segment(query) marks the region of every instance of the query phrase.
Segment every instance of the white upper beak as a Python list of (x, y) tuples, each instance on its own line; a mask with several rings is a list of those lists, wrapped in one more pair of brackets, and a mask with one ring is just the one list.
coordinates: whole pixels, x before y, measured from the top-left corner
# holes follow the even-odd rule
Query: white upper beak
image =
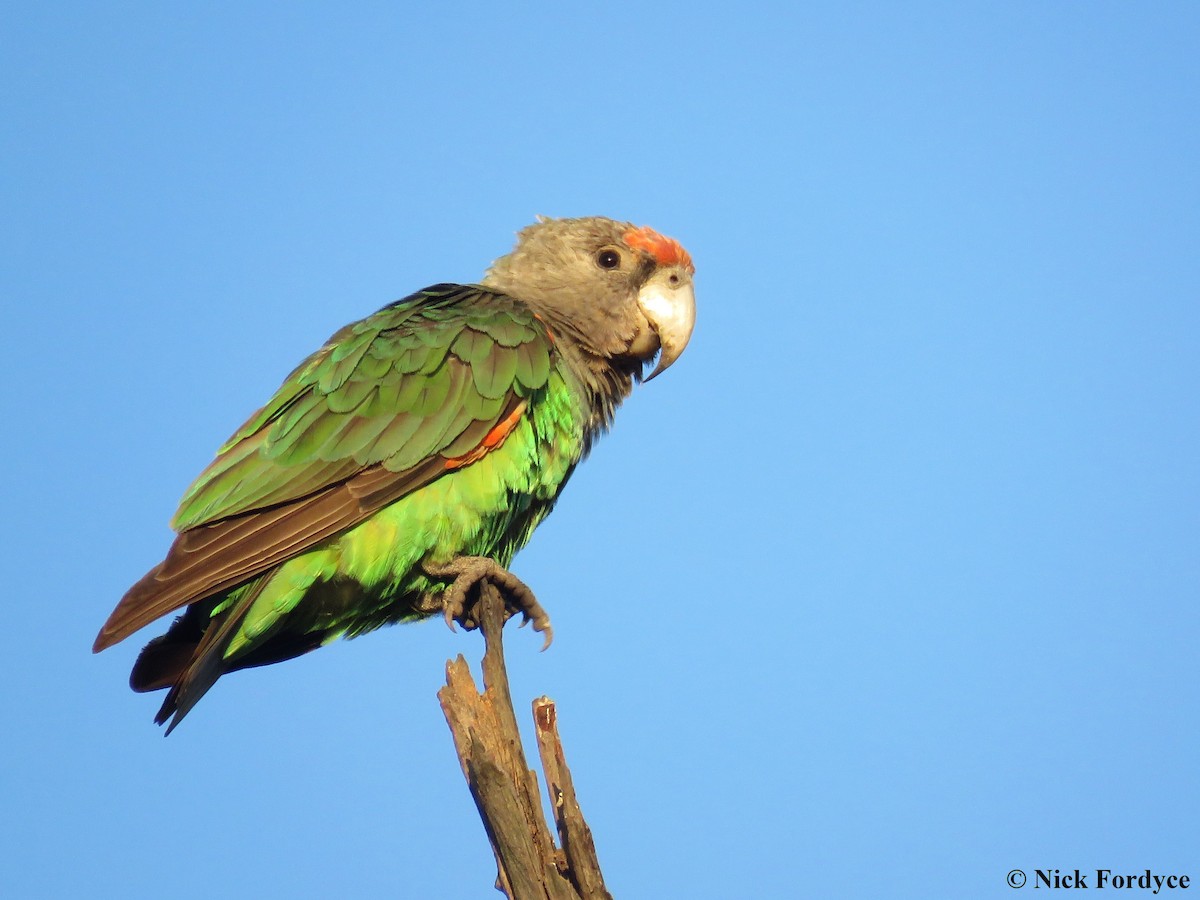
[(657, 271), (638, 293), (638, 304), (657, 335), (661, 350), (657, 365), (646, 381), (651, 380), (666, 369), (681, 355), (689, 340), (695, 324), (695, 303), (693, 283), (690, 274), (678, 266)]

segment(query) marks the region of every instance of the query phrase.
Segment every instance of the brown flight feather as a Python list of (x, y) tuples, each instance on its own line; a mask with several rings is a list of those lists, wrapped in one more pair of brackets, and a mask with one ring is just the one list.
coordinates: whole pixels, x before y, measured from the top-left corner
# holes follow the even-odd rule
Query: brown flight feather
[(446, 471), (444, 459), (439, 455), (401, 472), (391, 472), (377, 464), (348, 479), (298, 500), (195, 527), (179, 534), (163, 562), (151, 570), (125, 594), (101, 630), (93, 647), (95, 653), (115, 644), (152, 621), (202, 597), (232, 588), (326, 539), (352, 527), (391, 502), (424, 485)]

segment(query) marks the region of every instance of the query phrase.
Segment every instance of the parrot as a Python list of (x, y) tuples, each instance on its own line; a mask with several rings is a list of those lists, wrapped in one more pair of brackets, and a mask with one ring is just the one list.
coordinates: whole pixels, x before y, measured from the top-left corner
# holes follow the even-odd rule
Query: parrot
[(176, 535), (164, 558), (126, 592), (98, 633), (92, 652), (109, 648), (162, 616), (183, 609), (165, 633), (147, 643), (134, 664), (129, 683), (134, 692), (168, 690), (154, 721), (170, 733), (224, 673), (293, 659), (337, 640), (438, 615), (474, 628), (469, 597), (485, 578), (502, 591), (508, 616), (519, 614), (551, 643), (551, 621), (531, 590), (507, 568), (554, 506), (568, 479), (636, 385), (656, 377), (679, 359), (695, 325), (694, 264), (680, 243), (647, 227), (602, 217), (542, 218), (519, 232), (514, 250), (492, 263), (478, 283), (439, 283), (413, 293), (338, 331), (289, 375), (268, 402), (240, 426), (186, 491), (170, 524)]

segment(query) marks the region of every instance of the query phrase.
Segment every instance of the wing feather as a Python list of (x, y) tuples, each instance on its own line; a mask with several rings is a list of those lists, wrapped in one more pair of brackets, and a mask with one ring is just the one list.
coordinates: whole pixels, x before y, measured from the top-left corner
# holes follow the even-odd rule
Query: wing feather
[(112, 645), (157, 618), (201, 598), (229, 590), (363, 521), (376, 511), (442, 475), (483, 442), (494, 427), (546, 384), (554, 342), (542, 323), (518, 301), (477, 286), (436, 285), (339, 331), (328, 343), (297, 367), (267, 404), (247, 420), (185, 494), (173, 523), (180, 532), (165, 558), (126, 593), (96, 639), (95, 650)]

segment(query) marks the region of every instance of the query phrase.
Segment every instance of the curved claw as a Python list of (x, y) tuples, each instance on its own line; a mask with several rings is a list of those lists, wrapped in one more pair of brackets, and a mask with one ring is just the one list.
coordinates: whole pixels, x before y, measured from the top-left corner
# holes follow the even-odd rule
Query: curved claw
[(542, 652), (552, 644), (553, 634), (549, 617), (532, 592), (522, 581), (490, 557), (471, 557), (463, 556), (444, 564), (424, 563), (423, 568), (432, 577), (451, 581), (441, 597), (445, 621), (452, 631), (456, 631), (454, 623), (458, 622), (469, 630), (477, 626), (476, 618), (467, 607), (467, 593), (479, 582), (488, 579), (503, 593), (510, 616), (519, 613), (523, 616), (519, 628), (532, 622), (534, 630), (545, 634)]
[(532, 622), (534, 631), (544, 635), (544, 642), (539, 652), (543, 652), (549, 648), (553, 640), (553, 629), (548, 616), (542, 610), (540, 616), (531, 615), (529, 611), (521, 609), (522, 620), (518, 627), (523, 629)]

